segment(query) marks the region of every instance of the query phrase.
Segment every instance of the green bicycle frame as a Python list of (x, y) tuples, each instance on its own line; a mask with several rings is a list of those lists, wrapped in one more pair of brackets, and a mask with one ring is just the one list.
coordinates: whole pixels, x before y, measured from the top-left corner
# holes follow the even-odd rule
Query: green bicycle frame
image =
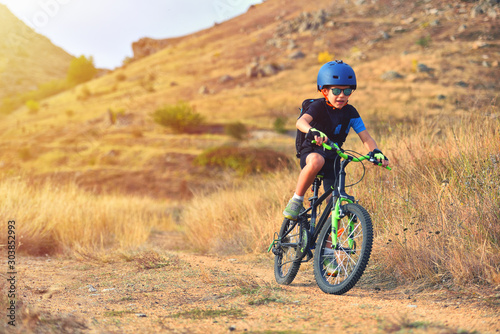
[[(340, 208), (343, 201), (350, 203), (354, 203), (354, 197), (347, 195), (345, 191), (345, 168), (351, 161), (358, 162), (371, 159), (369, 155), (362, 156), (357, 158), (346, 154), (340, 149), (336, 143), (330, 141), (327, 143), (323, 143), (322, 146), (326, 149), (330, 150), (335, 149), (337, 154), (344, 159), (341, 164), (338, 191), (338, 198), (332, 209), (332, 248), (335, 249), (338, 247), (338, 224), (342, 216)], [(353, 236), (355, 225), (355, 221), (351, 220), (349, 222), (348, 246), (352, 248), (354, 244)], [(391, 170), (390, 166), (385, 169)], [(382, 162), (377, 164), (381, 166)], [(345, 231), (341, 232), (345, 234)]]
[[(345, 168), (351, 161), (358, 162), (371, 159), (369, 155), (362, 156), (357, 158), (346, 154), (340, 149), (336, 143), (330, 141), (327, 143), (323, 143), (322, 146), (326, 149), (330, 150), (335, 149), (337, 154), (343, 158), (339, 176), (339, 184), (337, 189), (328, 189), (319, 199), (317, 193), (313, 194), (315, 199), (310, 208), (300, 214), (299, 216), (305, 215), (311, 212), (311, 233), (312, 231), (311, 242), (314, 244), (321, 230), (324, 223), (327, 223), (326, 210), (319, 220), (319, 225), (313, 226), (317, 223), (316, 210), (318, 203), (322, 203), (325, 199), (333, 193), (331, 214), (332, 236), (332, 248), (334, 249), (338, 247), (338, 225), (340, 220), (343, 216), (341, 209), (342, 202), (354, 203), (355, 198), (345, 193)], [(352, 248), (354, 244), (353, 235), (354, 234), (355, 222), (351, 220), (349, 223), (348, 247)], [(276, 236), (269, 247), (268, 252), (282, 240), (277, 236)], [(295, 227), (296, 222), (290, 229), (290, 230)], [(391, 170), (390, 166), (385, 168)], [(380, 166), (383, 164), (379, 163), (377, 164)], [(316, 141), (312, 141), (312, 143), (316, 143)]]
[[(353, 203), (353, 201), (349, 199), (345, 198), (338, 198), (337, 202), (332, 210), (332, 216), (331, 214), (332, 220), (332, 249), (336, 249), (338, 244), (338, 224), (341, 218), (340, 210), (341, 202), (345, 201), (349, 203)], [(352, 238), (352, 232), (354, 229), (354, 222), (351, 220), (349, 223), (349, 237), (348, 244), (352, 249), (354, 242)]]

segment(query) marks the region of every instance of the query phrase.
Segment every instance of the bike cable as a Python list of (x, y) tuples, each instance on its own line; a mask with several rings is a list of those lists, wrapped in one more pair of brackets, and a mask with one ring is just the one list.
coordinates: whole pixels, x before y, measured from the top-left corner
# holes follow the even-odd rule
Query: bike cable
[[(344, 186), (347, 188), (352, 187), (355, 185), (356, 185), (362, 181), (365, 176), (366, 172), (366, 168), (362, 161), (360, 161), (361, 164), (363, 168), (363, 172), (362, 175), (358, 181), (349, 185)], [(349, 150), (345, 150), (344, 153), (350, 153), (356, 158), (363, 156), (363, 155), (355, 151)]]

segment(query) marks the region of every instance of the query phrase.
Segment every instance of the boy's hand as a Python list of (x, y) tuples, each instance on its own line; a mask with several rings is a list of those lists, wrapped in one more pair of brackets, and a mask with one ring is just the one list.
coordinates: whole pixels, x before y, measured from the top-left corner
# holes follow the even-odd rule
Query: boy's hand
[(316, 142), (316, 145), (320, 146), (329, 139), (328, 138), (323, 132), (322, 132), (314, 128), (311, 128), (307, 134), (306, 137), (312, 141), (313, 140), (317, 141)]
[(370, 160), (372, 162), (377, 162), (382, 164), (382, 167), (387, 167), (389, 164), (388, 158), (378, 149), (375, 149), (371, 152), (369, 152)]

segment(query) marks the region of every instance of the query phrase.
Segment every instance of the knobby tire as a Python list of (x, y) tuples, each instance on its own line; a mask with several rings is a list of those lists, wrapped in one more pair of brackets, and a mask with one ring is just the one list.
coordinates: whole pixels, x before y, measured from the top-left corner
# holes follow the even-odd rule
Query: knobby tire
[[(293, 281), (299, 270), (301, 263), (301, 259), (296, 256), (299, 254), (299, 248), (301, 241), (301, 234), (302, 230), (299, 223), (285, 218), (280, 229), (279, 237), (280, 241), (277, 246), (278, 254), (275, 254), (274, 269), (275, 277), (277, 284), (288, 285)], [(291, 231), (286, 235), (284, 235), (290, 228), (294, 224), (296, 224), (292, 231)], [(284, 246), (287, 242), (291, 246)]]
[[(314, 261), (314, 273), (317, 284), (322, 291), (329, 294), (341, 295), (353, 288), (362, 275), (368, 263), (371, 252), (373, 241), (373, 229), (371, 219), (367, 211), (361, 206), (357, 204), (347, 204), (343, 206), (344, 217), (340, 219), (337, 233), (338, 237), (338, 245), (336, 249), (332, 249), (331, 242), (332, 224), (328, 223), (324, 225), (317, 241), (315, 250)], [(350, 231), (349, 222), (353, 222), (354, 228)]]

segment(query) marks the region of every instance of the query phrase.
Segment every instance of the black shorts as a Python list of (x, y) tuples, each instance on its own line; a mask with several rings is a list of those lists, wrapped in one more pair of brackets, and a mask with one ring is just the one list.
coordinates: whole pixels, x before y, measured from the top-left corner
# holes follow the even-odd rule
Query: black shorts
[(323, 156), (325, 160), (325, 163), (320, 171), (324, 175), (323, 184), (325, 192), (332, 187), (336, 187), (336, 182), (340, 168), (340, 157), (333, 158), (326, 158), (322, 153), (322, 151), (316, 151), (312, 152), (302, 153), (301, 152), (300, 163), (301, 168), (304, 168), (306, 164), (306, 159), (309, 154), (313, 153), (317, 153)]

